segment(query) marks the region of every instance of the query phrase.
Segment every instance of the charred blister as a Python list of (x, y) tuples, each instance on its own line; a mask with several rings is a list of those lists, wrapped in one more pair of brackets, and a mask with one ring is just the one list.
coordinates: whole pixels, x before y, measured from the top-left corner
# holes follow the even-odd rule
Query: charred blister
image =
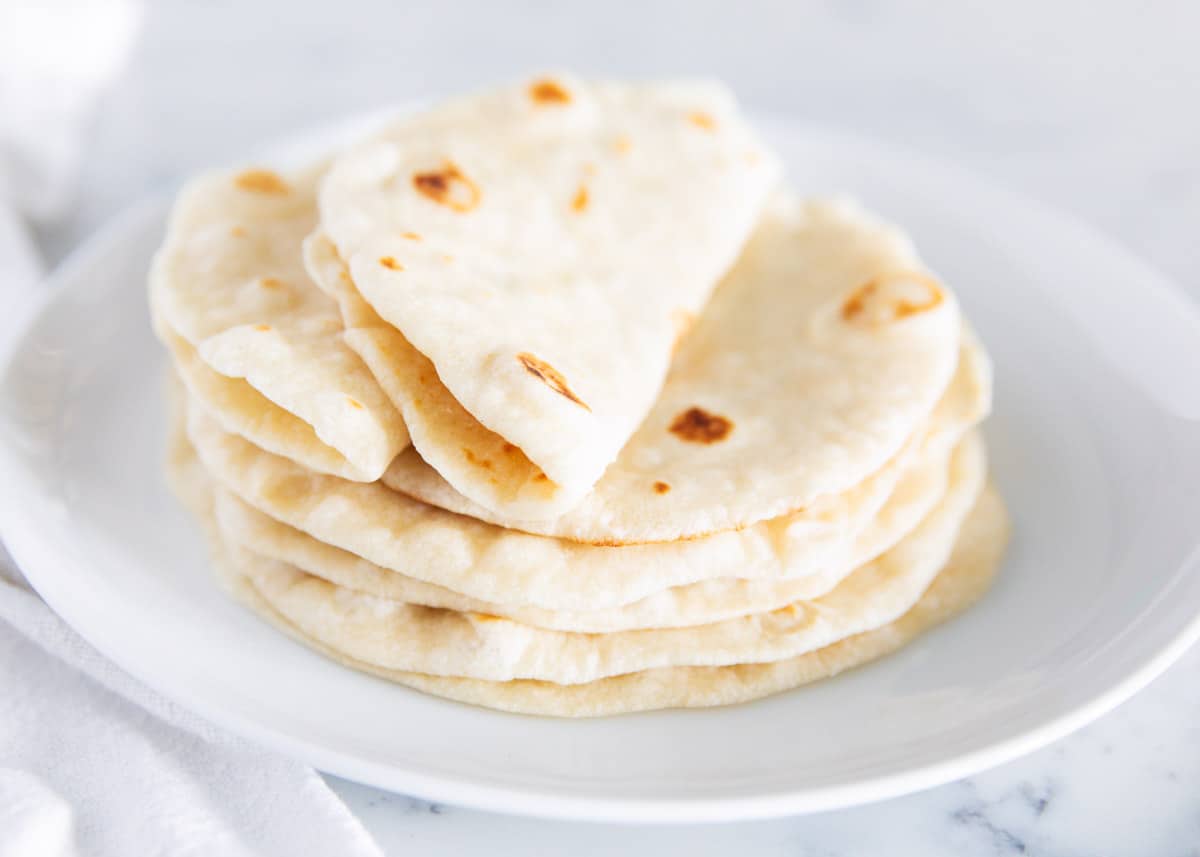
[(440, 169), (416, 173), (413, 177), (412, 182), (415, 189), (430, 200), (459, 212), (468, 212), (477, 207), (481, 200), (481, 191), (474, 181), (465, 175), (453, 161), (446, 161)]
[(517, 359), (528, 372), (546, 384), (549, 388), (590, 412), (591, 408), (570, 389), (564, 376), (548, 363), (527, 352), (517, 354)]
[(575, 194), (572, 200), (571, 205), (572, 210), (580, 214), (587, 209), (590, 199), (589, 191), (586, 185), (580, 185)]
[(571, 93), (559, 83), (551, 79), (540, 79), (532, 83), (529, 88), (529, 96), (536, 103), (542, 105), (560, 105), (569, 104), (572, 100)]
[(732, 421), (725, 417), (711, 413), (699, 407), (691, 407), (677, 416), (670, 426), (669, 431), (681, 440), (692, 443), (711, 444), (721, 441), (728, 437), (734, 427)]
[(913, 272), (896, 272), (875, 277), (855, 289), (844, 301), (841, 308), (841, 318), (847, 322), (872, 327), (878, 327), (929, 311), (939, 306), (944, 300), (943, 293), (937, 282), (927, 275)]
[(487, 458), (482, 458), (469, 448), (464, 446), (462, 450), (465, 459), (471, 464), (486, 470), (492, 470), (494, 466), (493, 462)]

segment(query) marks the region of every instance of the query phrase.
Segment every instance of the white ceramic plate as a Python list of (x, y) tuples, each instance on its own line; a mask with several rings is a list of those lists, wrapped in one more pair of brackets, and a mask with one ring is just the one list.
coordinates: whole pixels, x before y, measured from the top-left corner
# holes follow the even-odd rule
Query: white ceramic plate
[(144, 296), (144, 273), (163, 229), (164, 204), (140, 206), (100, 234), (56, 272), (54, 293), (21, 338), (0, 379), (0, 533), (38, 591), (78, 631), (132, 674), (217, 723), (340, 776), (432, 799), (527, 814), (616, 820), (701, 821), (806, 812), (875, 800), (961, 777), (1049, 742), (1113, 707), (1165, 668), (1198, 635), (1200, 606), (1200, 322), (1193, 306), (1155, 273), (1079, 226), (950, 169), (817, 129), (769, 121), (765, 130), (789, 163), (792, 181), (805, 192), (849, 191), (911, 230), (928, 261), (957, 291), (996, 359), (998, 404), (988, 432), (995, 476), (1015, 515), (1016, 537), (995, 588), (978, 607), (882, 662), (815, 686), (747, 705), (715, 710), (654, 713), (578, 722), (507, 715), (438, 700), (336, 666), (290, 641), (222, 596), (211, 579), (200, 534), (167, 493), (159, 471), (165, 430), (159, 384), (164, 358), (150, 332)]

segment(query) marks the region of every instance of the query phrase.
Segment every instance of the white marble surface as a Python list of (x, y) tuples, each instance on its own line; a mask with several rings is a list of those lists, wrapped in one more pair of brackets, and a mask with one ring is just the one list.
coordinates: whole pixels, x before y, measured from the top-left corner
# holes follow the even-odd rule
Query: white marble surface
[[(1200, 6), (1192, 3), (888, 3), (865, 0), (812, 3), (637, 2), (584, 4), (538, 2), (401, 4), (340, 0), (338, 4), (152, 2), (138, 49), (95, 124), (78, 203), (67, 216), (38, 228), (41, 247), (55, 260), (122, 206), (198, 167), (231, 159), (263, 140), (318, 121), (433, 92), (451, 91), (529, 70), (559, 67), (631, 75), (707, 72), (731, 80), (747, 103), (837, 125), (964, 164), (1008, 186), (1070, 211), (1123, 241), (1200, 297), (1200, 50)], [(1080, 733), (1017, 762), (961, 782), (886, 803), (813, 817), (704, 828), (621, 828), (508, 818), (417, 801), (338, 781), (334, 784), (391, 854), (610, 853), (792, 855), (1200, 855), (1200, 652), (1193, 652), (1142, 694)]]

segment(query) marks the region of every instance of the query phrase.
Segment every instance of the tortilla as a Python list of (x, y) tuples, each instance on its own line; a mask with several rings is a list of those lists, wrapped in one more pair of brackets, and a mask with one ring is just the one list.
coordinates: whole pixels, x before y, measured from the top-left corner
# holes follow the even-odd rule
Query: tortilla
[(987, 469), (981, 442), (973, 435), (960, 446), (951, 465), (951, 488), (932, 513), (910, 534), (880, 558), (856, 570), (833, 590), (813, 602), (796, 602), (779, 609), (701, 626), (589, 634), (541, 629), (489, 614), (463, 613), (379, 598), (342, 588), (283, 563), (265, 559), (228, 543), (223, 548), (272, 608), (307, 635), (352, 658), (389, 669), (499, 681), (527, 678), (566, 684), (584, 683), (615, 675), (668, 666), (716, 666), (787, 659), (893, 621), (913, 605), (948, 558), (959, 529), (982, 490)]
[(649, 411), (666, 375), (674, 343), (738, 256), (778, 175), (777, 164), (740, 117), (730, 94), (720, 85), (697, 83), (589, 83), (558, 76), (511, 86), (456, 100), (398, 122), (373, 139), (340, 153), (320, 187), (320, 226), (347, 265), (355, 290), (411, 347), (380, 354), (373, 368), (411, 426), (451, 407), (459, 424), (450, 433), (440, 424), (413, 430), (421, 455), (461, 493), (499, 515), (545, 520), (564, 513), (589, 491)]
[(316, 223), (315, 187), (323, 165), (285, 176), (261, 170), (213, 173), (196, 179), (183, 190), (172, 214), (167, 237), (153, 264), (150, 292), (156, 330), (176, 361), (189, 388), (227, 429), (318, 471), (362, 481), (374, 481), (409, 440), (403, 421), (361, 360), (345, 344), (338, 305), (313, 284), (303, 268), (302, 241)]
[(980, 422), (991, 408), (991, 367), (948, 286), (926, 267), (905, 234), (845, 199), (803, 201), (774, 187), (780, 170), (721, 86), (703, 83), (593, 83), (555, 75), (462, 98), (399, 120), (327, 161), (285, 175), (261, 168), (206, 174), (183, 190), (150, 277), (151, 318), (174, 363), (168, 475), (175, 491), (205, 527), (222, 584), (290, 635), (348, 666), (444, 697), (511, 711), (574, 717), (739, 702), (797, 686), (883, 655), (967, 605), (985, 589), (1007, 541), (1007, 513), (988, 482)]
[(224, 540), (263, 558), (295, 566), (302, 571), (345, 588), (385, 599), (459, 611), (495, 615), (540, 628), (591, 633), (698, 625), (778, 609), (796, 601), (814, 599), (830, 591), (852, 570), (876, 558), (910, 532), (936, 505), (947, 490), (950, 449), (932, 443), (906, 472), (882, 508), (846, 550), (837, 552), (809, 574), (788, 580), (720, 578), (668, 589), (626, 605), (600, 610), (550, 610), (529, 605), (487, 602), (383, 568), (346, 551), (325, 544), (250, 507), (227, 490), (216, 488), (215, 514)]
[[(459, 492), (413, 449), (399, 456), (383, 478), (388, 485), (433, 505), (522, 531), (601, 544), (668, 541), (746, 526), (788, 514), (826, 496), (844, 493), (884, 466), (927, 420), (953, 377), (963, 325), (953, 294), (924, 268), (907, 238), (848, 201), (802, 202), (781, 195), (769, 206), (739, 261), (678, 348), (665, 385), (645, 420), (590, 494), (569, 512), (549, 522), (499, 514)], [(507, 473), (505, 448), (463, 446), (452, 451), (484, 475)], [(419, 446), (418, 420), (405, 413)]]
[(923, 442), (951, 445), (986, 413), (990, 400), (990, 375), (984, 355), (965, 346), (960, 371), (922, 436), (913, 437), (902, 453), (849, 492), (823, 499), (798, 512), (739, 530), (721, 532), (703, 538), (611, 548), (525, 534), (434, 508), (378, 484), (362, 485), (314, 473), (228, 433), (195, 407), (188, 408), (188, 434), (211, 478), (252, 507), (312, 537), (404, 575), (491, 603), (522, 604), (555, 610), (597, 610), (628, 604), (673, 587), (731, 576), (749, 580), (792, 580), (824, 567), (877, 515)]
[(755, 663), (718, 667), (669, 667), (626, 674), (584, 684), (566, 685), (534, 680), (495, 682), (383, 669), (345, 656), (306, 636), (270, 607), (247, 580), (225, 566), (230, 584), (243, 601), (290, 636), (341, 664), (433, 695), (508, 712), (561, 717), (593, 717), (667, 708), (699, 708), (743, 703), (828, 678), (897, 651), (919, 635), (968, 608), (985, 593), (999, 565), (1011, 530), (1008, 515), (998, 494), (989, 487), (967, 519), (947, 564), (913, 607), (894, 622), (796, 657), (769, 663)]

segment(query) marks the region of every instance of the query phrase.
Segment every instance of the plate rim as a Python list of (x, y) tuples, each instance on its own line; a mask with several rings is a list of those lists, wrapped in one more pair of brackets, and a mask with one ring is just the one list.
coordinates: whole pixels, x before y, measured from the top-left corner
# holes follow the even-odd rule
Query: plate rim
[[(549, 788), (481, 783), (468, 777), (401, 768), (325, 747), (244, 714), (228, 711), (187, 690), (184, 682), (166, 683), (128, 658), (82, 615), (84, 611), (58, 595), (50, 566), (64, 563), (38, 541), (34, 527), (21, 526), (23, 514), (17, 491), (0, 490), (0, 537), (34, 589), (66, 623), (106, 657), (149, 688), (216, 725), (325, 772), (354, 781), (431, 800), (492, 811), (549, 818), (605, 822), (670, 823), (716, 822), (810, 813), (865, 804), (929, 788), (970, 775), (1034, 751), (1086, 725), (1122, 703), (1154, 680), (1200, 638), (1200, 608), (1164, 643), (1093, 698), (1026, 730), (944, 759), (849, 783), (795, 789), (768, 787), (767, 793), (725, 797), (641, 797), (630, 799), (591, 795), (569, 795)], [(766, 114), (764, 123), (790, 134), (807, 134), (846, 142), (966, 181), (972, 191), (1020, 207), (1085, 237), (1089, 244), (1119, 254), (1146, 274), (1148, 285), (1185, 300), (1195, 314), (1200, 311), (1183, 289), (1116, 241), (1080, 219), (1028, 197), (993, 185), (990, 181), (954, 164), (946, 164), (897, 146), (779, 114)], [(0, 375), (6, 375), (39, 321), (67, 294), (77, 269), (127, 240), (130, 233), (163, 216), (169, 197), (158, 192), (133, 203), (74, 248), (53, 270), (0, 345)], [(291, 135), (274, 150), (285, 151), (306, 139), (331, 139), (330, 128), (364, 126), (382, 114), (375, 112), (343, 122), (323, 123), (313, 131)], [(0, 470), (11, 470), (20, 454), (0, 442)], [(1176, 575), (1200, 561), (1200, 544), (1176, 571)]]

